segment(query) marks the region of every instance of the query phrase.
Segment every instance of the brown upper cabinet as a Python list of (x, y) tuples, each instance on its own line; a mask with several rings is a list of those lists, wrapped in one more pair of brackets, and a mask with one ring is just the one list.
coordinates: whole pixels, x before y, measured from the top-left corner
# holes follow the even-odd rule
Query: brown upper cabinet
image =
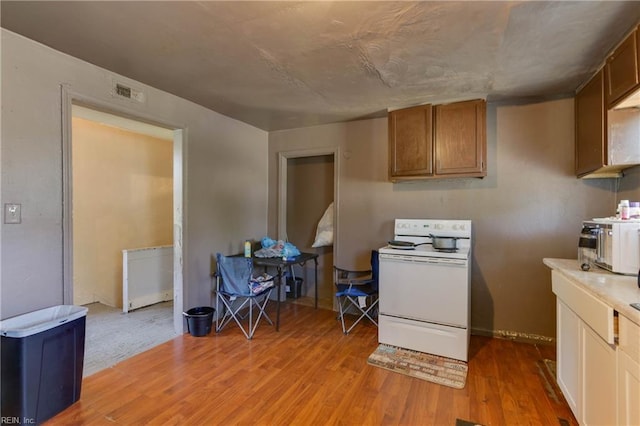
[(639, 67), (640, 29), (636, 27), (607, 58), (604, 66), (581, 88), (576, 92), (575, 103), (575, 171), (577, 176), (583, 178), (595, 178), (620, 177), (623, 170), (640, 164), (640, 146), (637, 142), (640, 119), (640, 110), (636, 108), (640, 103), (640, 72)]
[(393, 182), (410, 180), (457, 177), (486, 177), (486, 100), (474, 100), (443, 105), (425, 105), (393, 111), (389, 113), (389, 145), (390, 149), (389, 178)]
[(584, 87), (577, 92), (575, 99), (576, 149), (576, 175), (580, 177), (606, 166), (607, 152), (606, 111), (604, 94), (604, 74), (602, 68)]
[(435, 139), (434, 144), (435, 174), (441, 176), (486, 177), (486, 103), (483, 99), (442, 105), (436, 105), (435, 110)]
[(640, 34), (637, 28), (623, 41), (607, 59), (605, 65), (607, 104), (608, 108), (612, 108), (625, 97), (640, 86), (640, 73), (638, 61), (640, 54), (639, 50), (640, 44), (638, 38)]
[(415, 107), (392, 111), (388, 116), (389, 138), (390, 153), (389, 158), (389, 176), (391, 180), (398, 178), (404, 178), (408, 179), (429, 176), (433, 175), (433, 144), (432, 105), (422, 105)]

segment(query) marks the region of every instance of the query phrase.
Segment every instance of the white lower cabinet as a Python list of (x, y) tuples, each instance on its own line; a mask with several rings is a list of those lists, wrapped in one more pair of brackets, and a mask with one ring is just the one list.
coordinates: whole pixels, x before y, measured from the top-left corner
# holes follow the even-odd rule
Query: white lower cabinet
[(616, 406), (617, 402), (616, 393), (616, 347), (608, 344), (581, 320), (582, 380), (582, 402), (582, 425), (618, 425), (616, 417), (617, 413)]
[(559, 299), (557, 301), (557, 382), (567, 401), (575, 417), (580, 421), (582, 407), (580, 403), (582, 401), (581, 382), (580, 377), (581, 373), (579, 360), (581, 355), (580, 342), (580, 320), (578, 316)]
[(618, 385), (619, 399), (618, 416), (619, 424), (624, 425), (640, 425), (640, 364), (624, 352), (619, 351), (618, 364), (619, 368), (618, 373)]
[(617, 364), (615, 347), (608, 344), (601, 338), (564, 303), (558, 298), (557, 303), (557, 381), (575, 417), (581, 425), (616, 425), (616, 370)]
[(618, 376), (618, 422), (622, 425), (640, 425), (640, 327), (623, 316), (620, 316), (619, 321)]
[(602, 303), (554, 270), (552, 274), (552, 288), (557, 297), (557, 382), (580, 425), (617, 425), (618, 410), (617, 405), (617, 350), (613, 343), (614, 329), (613, 309)]
[(574, 274), (573, 264), (566, 274), (562, 268), (552, 268), (552, 291), (556, 295), (557, 323), (557, 382), (579, 425), (600, 426), (640, 426), (640, 324), (635, 316), (627, 316), (627, 308), (620, 305), (620, 297), (611, 297), (612, 293), (630, 295), (635, 300), (635, 280), (629, 284), (633, 285), (631, 293), (618, 293), (616, 285), (620, 284), (623, 290), (628, 282), (608, 279), (606, 274), (585, 276), (586, 282)]

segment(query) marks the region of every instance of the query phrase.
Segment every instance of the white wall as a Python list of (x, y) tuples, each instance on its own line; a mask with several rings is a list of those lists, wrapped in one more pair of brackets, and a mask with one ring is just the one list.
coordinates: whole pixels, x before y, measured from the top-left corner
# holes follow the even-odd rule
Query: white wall
[[(184, 308), (210, 304), (210, 288), (211, 258), (217, 250), (226, 253), (239, 252), (245, 238), (259, 238), (266, 234), (267, 196), (267, 164), (268, 136), (266, 132), (224, 116), (180, 98), (117, 75), (2, 29), (1, 36), (2, 82), (1, 175), (2, 203), (20, 203), (22, 207), (22, 224), (2, 226), (0, 319), (63, 303), (62, 250), (62, 199), (61, 84), (67, 85), (70, 91), (138, 117), (186, 129), (185, 157), (184, 226)], [(111, 94), (113, 80), (131, 85), (145, 93), (146, 101), (143, 105), (115, 99)]]
[(269, 232), (275, 235), (277, 226), (277, 198), (274, 190), (277, 180), (277, 152), (337, 146), (340, 154), (339, 189), (335, 263), (347, 267), (366, 268), (370, 249), (382, 246), (393, 237), (393, 218), (423, 218), (472, 219), (473, 226), (472, 326), (477, 334), (515, 332), (525, 338), (529, 335), (555, 337), (555, 304), (550, 283), (550, 271), (541, 263), (544, 257), (576, 258), (577, 242), (583, 219), (608, 215), (614, 212), (616, 197), (614, 180), (578, 180), (574, 174), (574, 129), (573, 98), (526, 105), (489, 105), (487, 113), (488, 173), (485, 179), (450, 179), (394, 184), (387, 180), (388, 147), (387, 118), (272, 132), (269, 137), (270, 165), (270, 199)]

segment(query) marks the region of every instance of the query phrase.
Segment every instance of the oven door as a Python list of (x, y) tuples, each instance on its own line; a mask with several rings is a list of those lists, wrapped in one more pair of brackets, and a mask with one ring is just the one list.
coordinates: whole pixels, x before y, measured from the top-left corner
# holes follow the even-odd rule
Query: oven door
[(468, 260), (414, 256), (390, 255), (380, 253), (379, 300), (380, 313), (385, 315), (463, 328), (468, 328), (469, 312), (469, 275)]

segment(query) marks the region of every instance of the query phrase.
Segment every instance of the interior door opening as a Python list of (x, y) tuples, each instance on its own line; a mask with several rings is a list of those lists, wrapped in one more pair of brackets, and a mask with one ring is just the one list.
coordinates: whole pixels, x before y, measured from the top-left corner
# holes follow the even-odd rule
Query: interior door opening
[[(126, 225), (126, 216), (133, 213), (133, 199), (142, 191), (157, 191), (164, 192), (164, 202), (168, 207), (161, 212), (147, 206), (142, 208), (143, 221), (155, 221), (158, 215), (164, 215), (164, 238), (166, 245), (173, 246), (173, 269), (168, 291), (172, 300), (172, 327), (174, 335), (184, 333), (183, 307), (183, 241), (182, 237), (183, 221), (183, 130), (150, 117), (137, 117), (125, 109), (72, 92), (63, 85), (62, 90), (63, 152), (63, 300), (65, 304), (91, 303), (92, 291), (82, 293), (74, 288), (74, 280), (85, 265), (74, 262), (77, 252), (82, 251), (84, 247), (74, 247), (75, 231), (81, 234), (86, 230), (75, 229), (79, 224), (74, 223), (74, 191), (80, 191), (80, 187), (74, 188), (74, 157), (73, 130), (74, 108), (83, 107), (86, 113), (99, 112), (107, 112), (113, 117), (127, 120), (137, 126), (152, 128), (169, 138), (162, 154), (170, 164), (171, 171), (157, 175), (155, 170), (149, 172), (147, 177), (141, 176), (138, 172), (129, 174), (127, 183), (114, 182), (116, 199), (106, 200), (99, 199), (103, 194), (95, 190), (95, 198), (88, 200), (94, 204), (88, 231), (85, 236), (98, 229), (110, 220), (116, 224), (113, 233), (128, 233), (121, 228)], [(118, 298), (113, 291), (98, 289), (103, 294), (107, 293), (107, 299), (111, 296), (112, 305), (123, 305), (122, 296)], [(115, 159), (122, 161), (126, 153), (113, 146), (105, 148)], [(111, 270), (105, 273), (122, 280), (122, 270)], [(110, 210), (116, 211), (115, 204), (124, 209), (117, 210), (117, 218), (106, 219)], [(96, 166), (98, 173), (107, 174), (106, 164)], [(102, 262), (97, 261), (98, 269), (96, 274), (104, 274)], [(121, 190), (119, 199), (117, 189), (124, 185), (130, 186), (127, 191)], [(85, 120), (94, 125), (101, 120)], [(121, 251), (116, 250), (115, 257), (121, 256)]]
[(121, 308), (123, 312), (173, 299), (172, 280), (173, 224), (172, 211), (173, 195), (172, 156), (173, 131), (75, 105), (72, 108), (72, 191), (73, 260), (73, 304), (78, 305), (97, 303), (116, 308)]
[[(318, 254), (318, 307), (333, 310), (333, 259), (336, 253), (335, 237), (331, 243), (313, 247), (316, 242), (316, 232), (320, 220), (328, 210), (335, 217), (337, 194), (337, 174), (336, 156), (334, 150), (320, 151), (290, 152), (281, 154), (280, 169), (280, 201), (278, 238), (286, 240), (297, 246), (301, 251)], [(303, 267), (297, 266), (291, 272), (296, 277), (287, 281), (286, 296), (290, 302), (312, 306), (314, 302), (314, 265), (310, 264)], [(335, 236), (337, 223), (334, 219), (333, 233)]]

